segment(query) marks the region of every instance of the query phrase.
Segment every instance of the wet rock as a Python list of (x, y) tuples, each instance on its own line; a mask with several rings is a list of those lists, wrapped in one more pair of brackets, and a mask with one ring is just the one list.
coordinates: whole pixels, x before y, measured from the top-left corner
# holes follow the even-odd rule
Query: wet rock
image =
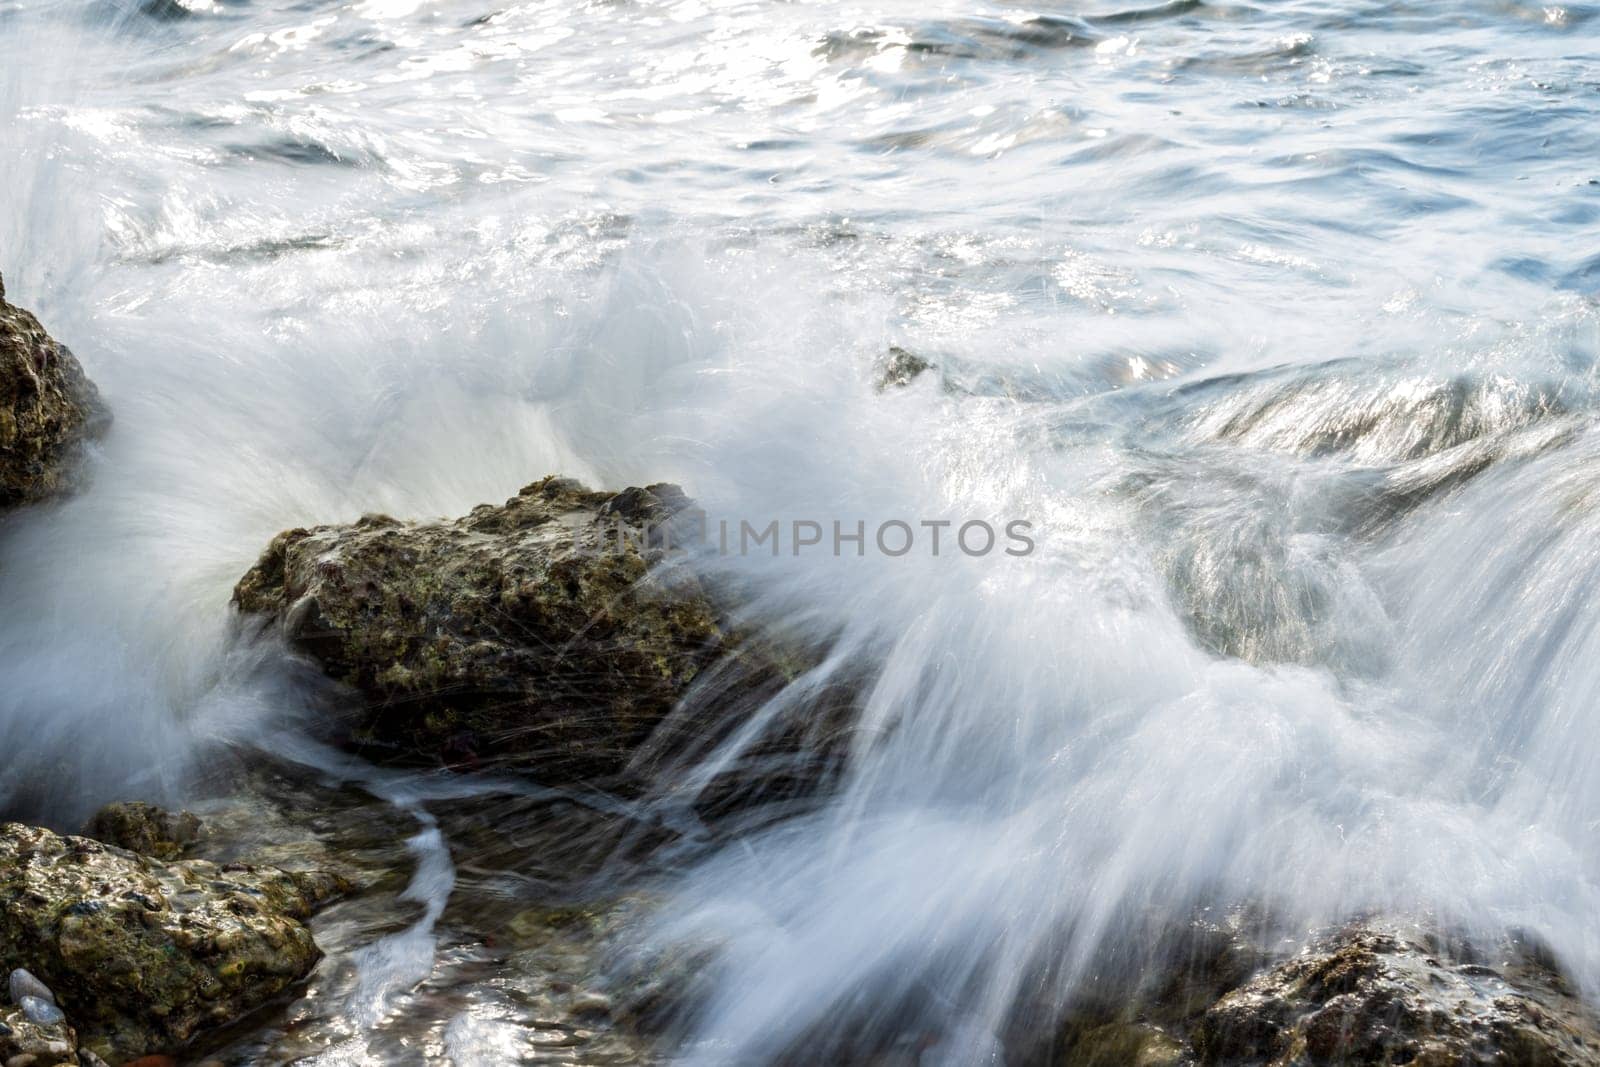
[(179, 859), (188, 848), (200, 840), (203, 829), (200, 819), (187, 811), (174, 814), (154, 805), (142, 802), (118, 802), (106, 806), (94, 815), (85, 829), (85, 835), (130, 851), (164, 860)]
[[(290, 530), (279, 535), (234, 590), (234, 603), (245, 613), (274, 620), (292, 644), (367, 698), (352, 731), (355, 742), (470, 768), (487, 759), (510, 759), (534, 768), (546, 782), (615, 776), (713, 661), (740, 667), (720, 672), (723, 686), (749, 697), (760, 690), (753, 677), (775, 678), (784, 672), (735, 636), (700, 582), (677, 567), (670, 581), (651, 569), (670, 545), (682, 545), (699, 529), (688, 499), (673, 485), (656, 485), (610, 493), (590, 491), (574, 481), (551, 477), (529, 486), (502, 506), (482, 505), (458, 521), (404, 522), (374, 514), (349, 525)], [(712, 724), (695, 723), (703, 738)]]
[(1042, 956), (1021, 984), (1033, 993), (1019, 998), (1001, 1032), (1007, 1063), (1020, 1067), (1175, 1067), (1194, 1063), (1188, 1039), (1196, 1023), (1217, 1000), (1246, 981), (1267, 962), (1262, 945), (1276, 942), (1283, 935), (1269, 913), (1257, 907), (1199, 908), (1183, 922), (1174, 922), (1168, 912), (1157, 907), (1136, 918), (1103, 945), (1091, 966), (1093, 982), (1070, 982), (1070, 994), (1063, 997), (1059, 958)]
[[(48, 984), (89, 1049), (114, 1062), (183, 1043), (204, 1027), (225, 1023), (284, 991), (309, 971), (320, 955), (302, 920), (337, 887), (315, 877), (262, 867), (220, 866), (203, 862), (167, 863), (88, 840), (14, 823), (0, 825), (0, 963), (26, 967)], [(27, 1010), (14, 1013), (32, 1026)]]
[(109, 1067), (103, 1059), (90, 1050), (85, 1048), (80, 1048), (77, 1054), (81, 1067)]
[(1143, 1022), (1116, 1022), (1101, 1025), (1072, 1035), (1070, 1063), (1084, 1067), (1177, 1067), (1190, 1061), (1186, 1044), (1155, 1025)]
[(31, 997), (55, 1004), (54, 996), (47, 986), (25, 969), (16, 967), (11, 973), (8, 980), (8, 992), (12, 1004), (21, 1004), (24, 997)]
[(18, 1004), (29, 1021), (44, 1027), (52, 1027), (65, 1023), (65, 1015), (52, 1001), (26, 995), (19, 1000)]
[(581, 1016), (586, 1015), (603, 1016), (611, 1014), (612, 1004), (611, 998), (602, 993), (591, 991), (580, 991), (573, 996), (569, 1004), (569, 1010), (572, 1014)]
[(7, 1067), (64, 1067), (81, 1064), (76, 1053), (77, 1037), (62, 1018), (46, 1025), (30, 1019), (24, 1007), (0, 1008), (0, 1063)]
[(1354, 361), (1252, 375), (1238, 375), (1198, 382), (1181, 390), (1191, 396), (1219, 393), (1215, 401), (1200, 404), (1190, 431), (1201, 440), (1234, 442), (1252, 448), (1312, 456), (1342, 456), (1357, 463), (1378, 466), (1431, 456), (1473, 441), (1492, 438), (1562, 415), (1569, 408), (1558, 386), (1522, 383), (1501, 376), (1375, 375), (1368, 364)]
[(886, 358), (879, 365), (876, 387), (879, 392), (892, 388), (905, 387), (923, 373), (933, 368), (933, 364), (926, 359), (898, 345), (891, 345)]
[(621, 945), (609, 968), (613, 1018), (634, 1033), (653, 1036), (675, 1035), (690, 1032), (714, 994), (720, 947), (709, 942), (668, 945)]
[(1210, 1064), (1271, 1064), (1277, 1067), (1330, 1064), (1499, 1065), (1588, 1066), (1600, 1061), (1600, 1022), (1543, 954), (1512, 942), (1497, 948), (1493, 967), (1468, 944), (1402, 930), (1361, 926), (1346, 930), (1259, 975), (1213, 1004), (1199, 1023), (1192, 1042), (1200, 1062)]
[(0, 278), (0, 509), (45, 499), (72, 487), (76, 455), (81, 443), (105, 429), (109, 419), (96, 390), (69, 349), (53, 340), (32, 314), (5, 301), (4, 281)]
[(1218, 463), (1195, 469), (1193, 465), (1156, 465), (1123, 483), (1150, 522), (1152, 558), (1166, 578), (1173, 605), (1199, 644), (1215, 652), (1259, 664), (1294, 663), (1331, 666), (1356, 675), (1381, 669), (1393, 644), (1382, 605), (1349, 555), (1347, 543), (1318, 529), (1325, 516), (1310, 513), (1291, 486)]

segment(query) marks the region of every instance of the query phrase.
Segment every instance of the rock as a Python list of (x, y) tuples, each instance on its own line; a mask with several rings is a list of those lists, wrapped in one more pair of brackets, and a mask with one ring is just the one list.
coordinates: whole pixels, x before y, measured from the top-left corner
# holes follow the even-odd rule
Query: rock
[(1208, 1064), (1271, 1064), (1275, 1067), (1328, 1064), (1411, 1064), (1421, 1067), (1498, 1064), (1549, 1067), (1592, 1065), (1600, 1058), (1600, 1021), (1545, 956), (1513, 942), (1498, 946), (1493, 967), (1468, 945), (1410, 931), (1368, 925), (1353, 927), (1321, 941), (1227, 994), (1203, 1015), (1192, 1041), (1200, 1062)]
[(925, 371), (932, 369), (933, 364), (926, 359), (898, 345), (891, 345), (886, 358), (879, 363), (876, 390), (882, 392), (890, 388), (906, 387)]
[(18, 1003), (29, 1022), (45, 1027), (52, 1027), (62, 1024), (66, 1021), (63, 1013), (53, 1002), (36, 997), (24, 996)]
[(120, 802), (107, 805), (94, 815), (85, 830), (85, 835), (130, 851), (164, 860), (179, 859), (189, 847), (201, 839), (202, 825), (198, 817), (186, 811), (174, 814), (154, 805), (142, 802)]
[(96, 390), (71, 352), (51, 338), (32, 314), (5, 301), (4, 282), (0, 278), (0, 509), (49, 498), (72, 487), (76, 454), (82, 442), (102, 432), (110, 420)]
[(1189, 430), (1199, 441), (1236, 443), (1245, 447), (1315, 457), (1341, 456), (1361, 465), (1381, 466), (1437, 454), (1473, 441), (1498, 437), (1568, 413), (1569, 401), (1557, 383), (1520, 382), (1500, 374), (1488, 375), (1375, 372), (1369, 363), (1351, 360), (1243, 375), (1228, 375), (1184, 385), (1180, 391), (1195, 400)]
[(46, 986), (24, 968), (16, 968), (11, 972), (8, 982), (8, 990), (11, 1002), (15, 1004), (21, 1004), (24, 997), (32, 997), (55, 1004), (54, 994)]
[(0, 1063), (8, 1067), (64, 1067), (81, 1064), (75, 1052), (78, 1038), (62, 1018), (46, 1025), (30, 1019), (25, 1009), (21, 1006), (0, 1009)]
[[(680, 573), (669, 583), (651, 572), (669, 545), (682, 545), (698, 528), (688, 499), (673, 485), (655, 485), (612, 493), (590, 491), (574, 481), (551, 477), (529, 486), (502, 506), (482, 505), (458, 521), (406, 522), (371, 514), (352, 524), (280, 533), (233, 591), (240, 611), (274, 620), (292, 644), (367, 698), (354, 724), (353, 740), (398, 754), (472, 766), (485, 759), (514, 759), (552, 783), (617, 775), (690, 686), (721, 656), (720, 686), (746, 700), (759, 699), (761, 684), (788, 674), (734, 633), (698, 579)], [(702, 719), (694, 724), (702, 741), (715, 725)]]
[(653, 1037), (691, 1032), (714, 995), (721, 947), (707, 940), (674, 944), (619, 943), (608, 968), (612, 1004), (610, 1015), (614, 1020), (635, 1034)]
[(575, 994), (570, 1001), (569, 1010), (575, 1015), (610, 1015), (612, 1008), (612, 1000), (605, 994), (593, 991), (582, 991)]
[(307, 974), (320, 955), (303, 921), (333, 888), (326, 880), (265, 867), (219, 866), (205, 862), (167, 863), (82, 838), (61, 836), (45, 829), (0, 823), (0, 963), (26, 967), (46, 981), (92, 1051), (115, 1062), (185, 1042), (203, 1027), (222, 1024), (277, 996)]
[(85, 1048), (80, 1048), (77, 1054), (81, 1067), (108, 1067), (105, 1061), (100, 1057), (90, 1050)]
[(1156, 1025), (1139, 1022), (1126, 1023), (1109, 1023), (1074, 1035), (1070, 1062), (1088, 1067), (1179, 1067), (1189, 1061), (1187, 1046)]

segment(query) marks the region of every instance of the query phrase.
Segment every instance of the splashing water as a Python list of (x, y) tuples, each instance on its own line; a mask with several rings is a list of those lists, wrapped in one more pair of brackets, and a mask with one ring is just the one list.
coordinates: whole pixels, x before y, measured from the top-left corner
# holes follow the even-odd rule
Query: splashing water
[[(1589, 60), (1600, 8), (1509, 3), (1072, 5), (1062, 11), (935, 2), (868, 13), (839, 3), (226, 3), (0, 5), (0, 150), (7, 162), (0, 240), (7, 290), (76, 350), (117, 414), (80, 497), (6, 518), (0, 542), (0, 804), (69, 819), (112, 795), (176, 789), (214, 743), (249, 741), (305, 712), (304, 688), (271, 650), (238, 644), (227, 610), (228, 589), (278, 528), (381, 512), (454, 515), (554, 471), (608, 486), (679, 480), (716, 515), (765, 520), (1031, 520), (1039, 549), (1027, 557), (756, 555), (720, 564), (757, 594), (750, 616), (826, 642), (836, 670), (872, 665), (845, 778), (813, 811), (689, 859), (669, 880), (651, 942), (717, 948), (683, 1052), (689, 1062), (767, 1063), (804, 1048), (814, 1061), (910, 1046), (928, 1063), (997, 1060), (1011, 1032), (1088, 987), (1154, 966), (1151, 932), (1206, 907), (1259, 906), (1294, 931), (1371, 908), (1539, 934), (1592, 994), (1600, 990), (1600, 734), (1596, 734), (1597, 404), (1600, 97)], [(464, 1016), (444, 1041), (455, 1063), (492, 1062), (504, 1031)], [(872, 388), (891, 343), (934, 364), (903, 390)], [(808, 707), (795, 689), (727, 744), (748, 747)], [(678, 819), (693, 803), (691, 776), (654, 801)]]

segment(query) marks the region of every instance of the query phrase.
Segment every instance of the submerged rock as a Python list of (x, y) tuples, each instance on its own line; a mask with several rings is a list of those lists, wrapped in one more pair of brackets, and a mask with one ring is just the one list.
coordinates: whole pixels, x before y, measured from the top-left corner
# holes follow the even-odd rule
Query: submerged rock
[(1201, 403), (1191, 421), (1191, 433), (1200, 440), (1233, 442), (1253, 448), (1310, 456), (1342, 456), (1365, 465), (1386, 465), (1434, 455), (1470, 442), (1491, 439), (1567, 413), (1568, 405), (1559, 386), (1523, 383), (1499, 376), (1409, 374), (1400, 376), (1373, 373), (1369, 364), (1352, 361), (1255, 375), (1237, 375), (1194, 383), (1180, 390), (1192, 396), (1221, 391), (1215, 401)]
[[(529, 486), (502, 506), (483, 505), (456, 521), (408, 522), (372, 515), (352, 524), (291, 530), (278, 535), (233, 592), (239, 610), (276, 621), (290, 642), (367, 698), (353, 732), (357, 742), (468, 766), (489, 758), (515, 758), (552, 782), (616, 775), (714, 660), (737, 668), (719, 672), (724, 687), (748, 695), (782, 673), (772, 660), (735, 635), (700, 582), (679, 568), (669, 582), (654, 570), (670, 535), (678, 545), (692, 532), (672, 526), (695, 514), (676, 486), (658, 485), (612, 493), (590, 491), (572, 480), (551, 477)], [(715, 724), (695, 723), (704, 736)]]
[(143, 855), (168, 860), (180, 858), (188, 848), (201, 840), (202, 825), (198, 817), (186, 811), (175, 814), (146, 802), (118, 802), (106, 806), (93, 816), (85, 830), (85, 836)]
[[(340, 887), (330, 879), (267, 868), (192, 863), (165, 863), (83, 838), (61, 836), (47, 830), (13, 823), (0, 825), (0, 964), (27, 968), (46, 984), (88, 1048), (114, 1062), (183, 1043), (202, 1028), (225, 1023), (281, 993), (308, 973), (320, 954), (302, 920)], [(18, 1014), (36, 1028), (48, 1021), (25, 1009), (48, 1003), (28, 996)]]
[(32, 314), (5, 301), (4, 281), (0, 278), (0, 509), (51, 497), (71, 487), (77, 448), (87, 439), (101, 432), (109, 420), (97, 391), (69, 349), (53, 340)]
[(1259, 664), (1290, 663), (1332, 667), (1358, 676), (1382, 669), (1393, 643), (1383, 606), (1354, 563), (1349, 543), (1319, 530), (1326, 516), (1308, 512), (1294, 485), (1216, 463), (1194, 470), (1190, 465), (1156, 464), (1120, 484), (1130, 493), (1150, 524), (1151, 557), (1165, 578), (1174, 607), (1198, 644), (1216, 653)]
[(1504, 945), (1492, 967), (1465, 943), (1450, 943), (1424, 935), (1357, 926), (1318, 943), (1229, 993), (1206, 1011), (1194, 1035), (1194, 1048), (1201, 1063), (1234, 1065), (1411, 1064), (1417, 1067), (1462, 1067), (1488, 1064), (1570, 1067), (1600, 1063), (1600, 1018), (1580, 999), (1548, 959), (1519, 945)]

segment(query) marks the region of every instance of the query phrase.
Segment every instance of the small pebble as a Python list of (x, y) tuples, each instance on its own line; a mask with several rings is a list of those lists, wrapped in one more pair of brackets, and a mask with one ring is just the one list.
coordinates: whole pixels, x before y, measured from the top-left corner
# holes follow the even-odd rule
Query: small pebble
[(18, 968), (9, 973), (9, 993), (12, 1003), (20, 1005), (24, 997), (34, 997), (55, 1004), (55, 998), (51, 990), (41, 981), (25, 969)]
[(53, 1002), (34, 996), (22, 996), (18, 1002), (28, 1020), (40, 1026), (54, 1026), (65, 1022), (65, 1016)]
[(81, 1067), (108, 1067), (105, 1061), (95, 1053), (87, 1048), (81, 1048), (77, 1051)]

